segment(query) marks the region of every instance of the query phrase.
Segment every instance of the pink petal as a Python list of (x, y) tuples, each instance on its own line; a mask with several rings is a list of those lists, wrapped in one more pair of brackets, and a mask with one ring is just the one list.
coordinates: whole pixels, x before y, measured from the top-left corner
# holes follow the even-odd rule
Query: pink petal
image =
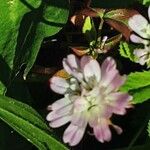
[(64, 143), (69, 143), (70, 146), (74, 146), (78, 144), (81, 140), (83, 137), (85, 130), (86, 126), (80, 127), (76, 126), (72, 124), (70, 124), (67, 129), (66, 129), (64, 133), (63, 138)]
[(126, 77), (127, 76), (121, 76), (118, 74), (117, 73), (109, 84), (105, 92), (107, 93), (111, 93), (110, 92), (118, 90), (120, 86), (121, 86), (125, 83)]
[(64, 94), (67, 90), (69, 88), (69, 84), (68, 83), (65, 79), (58, 77), (55, 76), (51, 78), (50, 81), (50, 88), (55, 92), (60, 94)]
[(83, 112), (81, 113), (77, 113), (73, 114), (71, 122), (73, 122), (71, 123), (77, 126), (81, 127), (85, 126), (86, 123), (87, 125), (88, 117), (85, 115), (87, 114)]
[(105, 87), (109, 86), (110, 83), (115, 77), (118, 73), (118, 70), (116, 68), (116, 64), (113, 58), (109, 57), (107, 57), (102, 64), (101, 68), (102, 76), (101, 83), (100, 84)]
[(98, 62), (94, 59), (93, 59), (89, 56), (83, 56), (81, 59), (81, 67), (84, 73), (85, 80), (88, 82), (91, 78), (91, 77), (95, 77), (96, 81), (99, 82), (101, 77), (101, 70)]
[(56, 119), (56, 120), (51, 121), (49, 124), (50, 127), (56, 128), (61, 126), (67, 123), (71, 120), (71, 116), (69, 115), (68, 115), (61, 117)]
[(148, 24), (148, 21), (145, 19), (147, 18), (145, 18), (141, 15), (134, 15), (134, 16), (130, 18), (128, 23), (131, 29), (142, 37), (144, 38), (148, 38), (148, 35), (143, 31), (147, 28)]
[(109, 142), (111, 139), (111, 132), (109, 128), (109, 126), (107, 120), (103, 119), (100, 119), (99, 121), (99, 125), (98, 123), (97, 126), (94, 127), (94, 134), (97, 139), (98, 140), (103, 143), (106, 141)]
[(128, 95), (127, 93), (117, 92), (115, 93), (110, 94), (107, 98), (109, 99), (109, 106), (111, 107), (107, 109), (113, 110), (112, 111), (113, 113), (121, 115), (125, 114), (127, 106), (128, 106), (128, 102), (132, 99), (132, 96)]
[(71, 102), (72, 101), (67, 98), (63, 98), (61, 99), (60, 99), (55, 102), (51, 105), (51, 110), (54, 110), (59, 109), (71, 103)]

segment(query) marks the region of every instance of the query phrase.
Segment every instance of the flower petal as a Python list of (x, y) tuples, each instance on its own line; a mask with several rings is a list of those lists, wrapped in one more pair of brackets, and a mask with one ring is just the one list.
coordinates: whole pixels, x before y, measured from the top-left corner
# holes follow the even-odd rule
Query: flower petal
[(69, 99), (65, 97), (65, 98), (60, 99), (55, 102), (51, 105), (51, 110), (54, 110), (59, 109), (71, 103), (71, 99), (70, 101)]
[(147, 30), (148, 22), (145, 17), (144, 17), (141, 15), (134, 15), (134, 16), (130, 18), (128, 23), (131, 29), (142, 37), (144, 38), (148, 38), (147, 32), (146, 34), (144, 31)]
[(88, 121), (88, 117), (87, 117), (85, 112), (81, 112), (83, 113), (77, 113), (73, 114), (71, 122), (73, 122), (71, 123), (80, 127), (84, 127), (87, 123)]
[(144, 65), (146, 63), (147, 59), (147, 55), (148, 53), (146, 49), (135, 49), (133, 53), (135, 53), (133, 54), (139, 58), (136, 62), (141, 63), (139, 64)]
[(88, 83), (90, 80), (90, 79), (94, 77), (95, 78), (97, 82), (99, 82), (101, 77), (101, 70), (98, 62), (94, 59), (93, 59), (89, 56), (84, 56), (81, 58), (81, 62), (80, 66), (81, 64), (81, 69), (83, 70), (85, 79)]
[(78, 113), (83, 111), (86, 110), (87, 110), (88, 104), (88, 103), (85, 98), (81, 97), (80, 97), (76, 99), (73, 105), (74, 107), (74, 113)]
[(67, 123), (71, 120), (71, 116), (69, 115), (68, 115), (61, 117), (56, 119), (56, 120), (51, 121), (49, 124), (50, 127), (56, 128), (61, 126)]
[(94, 134), (97, 139), (98, 140), (103, 143), (106, 141), (109, 142), (111, 139), (111, 133), (108, 123), (109, 122), (105, 119), (100, 119), (98, 124), (96, 124), (98, 125), (94, 127)]
[(70, 146), (74, 146), (78, 144), (81, 140), (84, 134), (86, 126), (80, 127), (76, 126), (72, 124), (71, 123), (65, 131), (63, 136), (63, 140), (65, 143), (69, 143)]
[(65, 79), (58, 77), (55, 76), (51, 78), (50, 81), (50, 88), (55, 92), (60, 94), (64, 94), (67, 90), (69, 88), (69, 84), (68, 83)]
[(116, 68), (116, 64), (113, 58), (109, 57), (107, 57), (102, 64), (101, 69), (102, 75), (101, 79), (101, 83), (100, 84), (105, 87), (109, 86), (110, 83), (118, 73), (118, 70)]
[(123, 132), (122, 128), (119, 127), (119, 126), (112, 124), (113, 128), (116, 130), (117, 134), (121, 134)]
[(131, 99), (132, 101), (132, 96), (128, 95), (127, 93), (117, 92), (115, 93), (109, 94), (109, 96), (107, 96), (107, 97), (109, 101), (109, 105), (108, 108), (109, 106), (111, 107), (107, 109), (113, 110), (111, 111), (116, 114), (123, 115), (126, 113), (126, 108), (128, 107), (128, 103)]
[(83, 76), (81, 72), (80, 71), (79, 61), (77, 57), (75, 55), (71, 54), (66, 57), (68, 58), (64, 58), (63, 61), (63, 66), (67, 73), (73, 76), (79, 80), (79, 81), (82, 80)]
[(53, 111), (48, 114), (46, 119), (49, 121), (52, 121), (57, 119), (66, 115), (70, 115), (71, 114), (72, 106), (73, 105), (66, 105), (66, 106), (59, 109)]
[(130, 37), (130, 40), (135, 43), (141, 43), (145, 45), (149, 44), (149, 41), (147, 40), (145, 40), (138, 36), (134, 34), (133, 33)]
[(125, 74), (124, 76), (122, 76), (118, 74), (120, 73), (116, 74), (112, 80), (109, 84), (109, 85), (105, 91), (106, 93), (110, 93), (110, 92), (118, 90), (120, 86), (122, 86), (125, 82), (126, 78)]

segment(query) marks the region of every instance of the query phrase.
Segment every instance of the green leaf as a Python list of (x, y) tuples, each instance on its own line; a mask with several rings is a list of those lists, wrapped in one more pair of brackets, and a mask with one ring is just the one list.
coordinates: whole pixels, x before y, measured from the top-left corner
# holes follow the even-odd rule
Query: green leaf
[(65, 147), (50, 135), (49, 129), (45, 123), (40, 115), (33, 109), (29, 106), (23, 103), (17, 101), (8, 97), (0, 95), (0, 117), (2, 120), (8, 124), (15, 130), (23, 136), (30, 142), (35, 145), (38, 149), (43, 150), (49, 150), (47, 149), (54, 150), (59, 150), (57, 149), (63, 150), (67, 150), (67, 148)]
[(131, 90), (130, 92), (133, 97), (133, 101), (131, 101), (135, 104), (143, 103), (144, 102), (150, 99), (150, 86), (145, 86), (147, 87), (138, 88), (140, 89)]
[(144, 71), (142, 72), (138, 72), (132, 73), (128, 75), (127, 80), (123, 86), (121, 88), (122, 91), (127, 91), (140, 88), (145, 87), (150, 85), (150, 72), (148, 71)]
[(122, 42), (124, 41), (120, 42), (119, 48), (120, 47), (119, 51), (121, 56), (129, 59), (134, 62), (136, 62), (137, 58), (134, 56), (133, 52), (135, 48), (135, 46), (127, 43), (128, 42)]
[(150, 77), (150, 73), (149, 71), (146, 71), (142, 72), (138, 72), (132, 73), (128, 75), (126, 83), (120, 88), (121, 91), (128, 92), (133, 96), (133, 101), (132, 101), (134, 104), (141, 103), (149, 99), (150, 99), (150, 79), (149, 81)]
[(3, 76), (4, 80), (4, 85), (7, 85), (8, 80), (13, 69), (15, 75), (23, 64), (26, 64), (26, 68), (24, 72), (24, 79), (34, 63), (40, 48), (42, 42), (44, 38), (55, 34), (64, 26), (68, 19), (67, 0), (62, 0), (61, 2), (58, 0), (30, 0), (28, 3), (28, 0), (20, 0), (16, 1), (8, 0), (0, 4), (1, 9), (0, 10), (0, 24), (1, 28), (0, 30), (1, 34), (0, 41), (0, 59), (3, 63), (2, 69), (5, 70), (7, 76)]
[(97, 35), (93, 20), (89, 17), (86, 17), (86, 18), (83, 25), (82, 32), (85, 36), (89, 43), (96, 41), (96, 37)]

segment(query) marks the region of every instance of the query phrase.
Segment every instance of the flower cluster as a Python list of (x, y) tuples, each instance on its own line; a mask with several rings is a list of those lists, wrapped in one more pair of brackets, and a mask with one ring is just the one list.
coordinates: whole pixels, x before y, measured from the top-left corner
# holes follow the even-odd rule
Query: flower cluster
[[(129, 23), (128, 21), (130, 28), (137, 34), (132, 34), (130, 37), (131, 41), (135, 43), (140, 43), (144, 45), (144, 48), (138, 48), (134, 50), (135, 57), (136, 55), (138, 59), (138, 61), (136, 61), (142, 65), (144, 65), (146, 63), (149, 68), (150, 66), (150, 22), (144, 18), (142, 15), (138, 14), (139, 15), (135, 15), (129, 19)], [(148, 11), (149, 21), (150, 21), (150, 8), (149, 6)]]
[(69, 77), (65, 78), (57, 76), (53, 76), (50, 80), (50, 85), (51, 89), (57, 93), (64, 95), (64, 97), (58, 100), (48, 107), (50, 111), (47, 117), (50, 127), (56, 128), (61, 126), (69, 122), (70, 124), (65, 131), (63, 137), (63, 141), (71, 146), (77, 145), (81, 140), (84, 134), (85, 130), (88, 124), (92, 129), (93, 127), (93, 132), (98, 141), (103, 142), (111, 140), (111, 132), (109, 126), (111, 126), (116, 130), (118, 134), (122, 134), (122, 129), (118, 126), (113, 124), (110, 120), (113, 114), (122, 115), (126, 114), (126, 108), (130, 107), (129, 102), (133, 97), (125, 93), (119, 91), (119, 87), (124, 84), (126, 78), (125, 76), (121, 76), (116, 68), (116, 64), (113, 58), (107, 57), (104, 61), (100, 67), (99, 63), (97, 61), (89, 56), (84, 56), (79, 60), (75, 55), (71, 54), (63, 59), (63, 66)]

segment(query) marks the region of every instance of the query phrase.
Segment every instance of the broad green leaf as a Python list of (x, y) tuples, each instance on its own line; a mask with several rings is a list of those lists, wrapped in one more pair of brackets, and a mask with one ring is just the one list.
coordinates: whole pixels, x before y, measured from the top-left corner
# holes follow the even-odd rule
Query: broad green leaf
[(86, 18), (83, 25), (82, 32), (85, 36), (89, 43), (92, 42), (94, 42), (96, 39), (96, 35), (97, 37), (96, 31), (93, 20), (89, 17), (86, 17)]
[(132, 73), (127, 76), (127, 79), (125, 83), (121, 88), (122, 91), (127, 91), (140, 88), (145, 87), (150, 85), (150, 71), (144, 71), (142, 72), (138, 72)]
[(34, 109), (27, 105), (5, 96), (0, 96), (0, 118), (9, 125), (15, 130), (23, 136), (30, 142), (35, 145), (38, 149), (43, 150), (63, 150), (68, 149), (65, 147), (50, 135), (49, 129), (45, 123), (42, 118)]
[(119, 51), (121, 56), (122, 56), (129, 59), (134, 62), (136, 62), (136, 58), (137, 59), (134, 55), (133, 52), (135, 48), (135, 46), (127, 43), (128, 42), (120, 42), (119, 49), (120, 47)]
[(128, 92), (133, 96), (133, 99), (132, 103), (136, 104), (141, 103), (145, 101), (150, 99), (150, 79), (149, 81), (150, 77), (150, 73), (149, 71), (146, 71), (142, 72), (138, 72), (132, 73), (128, 75), (126, 83), (120, 88), (121, 91)]
[(137, 104), (142, 103), (150, 99), (150, 86), (145, 86), (147, 87), (144, 87), (137, 89), (129, 91), (133, 97), (132, 103)]
[(21, 66), (26, 63), (26, 68), (24, 74), (24, 79), (34, 63), (36, 58), (42, 42), (44, 38), (55, 34), (64, 26), (67, 20), (68, 16), (67, 4), (67, 0), (61, 0), (63, 1), (55, 0), (18, 0), (8, 0), (0, 3), (0, 8), (1, 6), (0, 12), (1, 16), (0, 17), (0, 24), (1, 28), (0, 30), (1, 34), (0, 41), (0, 59), (3, 63), (2, 69), (5, 70), (7, 76), (3, 77), (4, 79), (4, 84), (8, 81), (10, 74), (13, 69), (15, 75), (19, 71)]

